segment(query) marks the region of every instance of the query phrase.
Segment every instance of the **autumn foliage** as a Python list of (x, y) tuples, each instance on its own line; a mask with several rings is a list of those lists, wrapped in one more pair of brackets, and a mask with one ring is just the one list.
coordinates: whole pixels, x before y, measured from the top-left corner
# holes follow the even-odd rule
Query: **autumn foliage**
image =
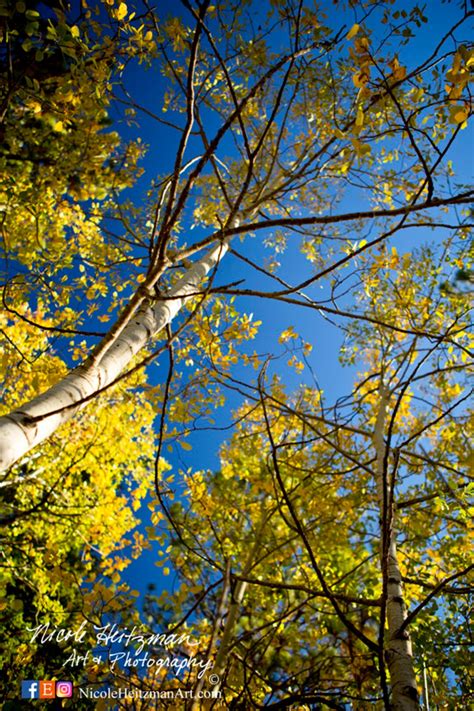
[[(470, 295), (472, 284), (472, 191), (466, 177), (472, 102), (470, 83), (474, 62), (468, 3), (347, 2), (183, 0), (181, 4), (84, 0), (80, 3), (20, 1), (1, 9), (0, 224), (2, 247), (1, 359), (3, 378), (0, 425), (2, 573), (2, 663), (7, 672), (2, 693), (7, 708), (17, 708), (19, 679), (61, 679), (73, 643), (30, 641), (36, 624), (90, 631), (76, 648), (88, 662), (68, 671), (77, 688), (110, 686), (156, 693), (155, 701), (122, 700), (122, 708), (162, 708), (159, 692), (190, 692), (177, 707), (195, 711), (213, 704), (196, 700), (210, 688), (227, 708), (373, 709), (467, 708), (474, 692), (466, 653), (472, 597), (470, 529), (473, 514)], [(180, 643), (153, 651), (162, 664), (149, 669), (111, 663), (111, 655), (93, 658), (94, 626), (107, 624), (183, 634)], [(129, 571), (146, 554), (157, 564), (142, 581)], [(180, 659), (189, 660), (185, 672), (173, 673)], [(92, 707), (76, 696), (74, 709)]]

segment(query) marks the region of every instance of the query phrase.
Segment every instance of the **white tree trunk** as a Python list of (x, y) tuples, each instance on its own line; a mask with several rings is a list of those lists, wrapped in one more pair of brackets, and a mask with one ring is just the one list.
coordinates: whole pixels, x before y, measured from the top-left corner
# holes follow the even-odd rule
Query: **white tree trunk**
[[(396, 543), (396, 535), (393, 518), (393, 512), (386, 509), (385, 514), (390, 521), (389, 538), (386, 564), (387, 566), (387, 592), (386, 613), (388, 630), (384, 640), (384, 653), (390, 675), (391, 697), (391, 710), (396, 711), (420, 711), (420, 706), (416, 678), (414, 671), (411, 639), (406, 629), (400, 635), (399, 631), (406, 617), (406, 608), (403, 596), (402, 578), (398, 562)], [(374, 432), (374, 443), (376, 451), (376, 485), (381, 522), (383, 526), (384, 502), (390, 502), (390, 487), (384, 476), (385, 443), (384, 436), (388, 399), (388, 395), (383, 386)], [(384, 565), (384, 551), (380, 550), (382, 570)]]
[[(225, 241), (218, 244), (192, 266), (166, 294), (167, 298), (152, 305), (146, 304), (136, 313), (95, 365), (89, 365), (85, 362), (45, 392), (13, 412), (0, 418), (0, 472), (14, 464), (31, 449), (49, 436), (61, 425), (70, 419), (85, 405), (82, 401), (114, 381), (138, 353), (175, 317), (187, 300), (199, 291), (203, 278), (217, 265), (228, 249), (228, 245)], [(69, 407), (77, 402), (77, 407)]]
[(392, 705), (393, 711), (419, 711), (420, 707), (417, 685), (413, 664), (413, 656), (411, 640), (407, 630), (399, 634), (399, 630), (406, 617), (406, 609), (404, 601), (401, 575), (398, 563), (396, 546), (393, 533), (392, 534), (388, 556), (387, 618), (388, 626), (388, 636), (385, 646), (385, 655), (390, 675), (392, 694)]

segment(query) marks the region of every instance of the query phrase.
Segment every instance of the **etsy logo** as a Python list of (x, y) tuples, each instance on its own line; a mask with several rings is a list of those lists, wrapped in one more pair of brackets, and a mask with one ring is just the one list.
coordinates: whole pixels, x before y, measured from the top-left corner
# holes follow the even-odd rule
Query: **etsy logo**
[(73, 694), (73, 686), (72, 682), (68, 681), (40, 680), (28, 680), (26, 681), (22, 681), (21, 690), (21, 698), (26, 699), (43, 699), (66, 698), (71, 698)]

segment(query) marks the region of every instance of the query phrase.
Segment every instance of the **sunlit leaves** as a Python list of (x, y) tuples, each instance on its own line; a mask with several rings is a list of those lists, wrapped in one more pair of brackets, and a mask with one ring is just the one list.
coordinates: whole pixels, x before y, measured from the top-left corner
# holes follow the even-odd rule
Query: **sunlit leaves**
[(290, 340), (290, 339), (294, 339), (298, 338), (298, 334), (294, 330), (293, 326), (289, 326), (288, 328), (283, 331), (280, 335), (279, 340), (280, 343), (284, 343)]
[(125, 18), (127, 14), (128, 10), (126, 3), (122, 2), (120, 2), (115, 14), (117, 20), (121, 20)]
[(186, 46), (185, 41), (188, 33), (180, 18), (175, 17), (170, 19), (165, 26), (165, 31), (171, 40), (174, 51), (180, 53), (184, 51)]
[(355, 23), (350, 30), (347, 35), (346, 38), (348, 40), (352, 39), (355, 35), (359, 32), (360, 26), (359, 24)]

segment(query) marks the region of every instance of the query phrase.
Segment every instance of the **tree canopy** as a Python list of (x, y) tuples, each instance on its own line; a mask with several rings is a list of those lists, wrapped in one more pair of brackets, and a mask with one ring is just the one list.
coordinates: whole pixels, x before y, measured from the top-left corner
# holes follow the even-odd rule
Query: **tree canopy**
[[(473, 691), (466, 651), (472, 590), (469, 539), (473, 492), (469, 371), (473, 351), (469, 312), (472, 277), (472, 192), (467, 176), (474, 49), (468, 38), (473, 15), (466, 3), (347, 2), (183, 0), (180, 4), (83, 0), (80, 6), (22, 1), (0, 10), (2, 312), (0, 332), (5, 386), (0, 421), (5, 661), (10, 671), (3, 697), (15, 704), (19, 669), (29, 670), (25, 678), (61, 678), (72, 645), (31, 643), (31, 628), (40, 623), (76, 628), (85, 620), (91, 629), (80, 650), (94, 649), (94, 623), (192, 632), (199, 643), (154, 652), (202, 662), (180, 675), (163, 666), (146, 671), (112, 664), (112, 655), (74, 670), (73, 682), (154, 691), (193, 690), (185, 708), (198, 709), (208, 689), (229, 708), (420, 709), (420, 704), (466, 708)], [(159, 555), (158, 566), (174, 587), (133, 591), (126, 567), (146, 551)], [(162, 701), (123, 700), (123, 708), (162, 708)], [(142, 502), (148, 503), (152, 525), (143, 524)]]

